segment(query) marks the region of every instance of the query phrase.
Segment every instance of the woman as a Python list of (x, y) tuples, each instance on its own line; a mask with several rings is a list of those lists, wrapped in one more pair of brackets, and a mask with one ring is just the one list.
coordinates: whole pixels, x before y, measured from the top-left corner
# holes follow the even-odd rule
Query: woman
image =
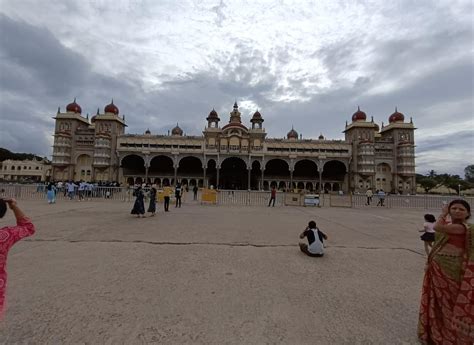
[[(470, 206), (465, 200), (453, 200), (449, 205), (443, 207), (442, 212), (435, 225), (435, 242), (429, 255), (423, 284), (418, 329), (419, 340), (424, 344), (474, 344), (474, 293), (473, 289), (474, 283), (474, 246), (473, 242), (474, 226), (466, 222), (470, 215)], [(446, 218), (449, 214), (451, 221), (447, 222)]]
[(17, 224), (16, 226), (8, 226), (0, 228), (0, 321), (2, 321), (5, 304), (5, 295), (7, 279), (6, 262), (9, 250), (15, 243), (23, 238), (33, 235), (35, 231), (35, 228), (31, 221), (22, 211), (18, 206), (15, 199), (0, 199), (0, 218), (3, 218), (7, 210), (7, 204), (13, 212), (15, 216)]
[(141, 186), (138, 186), (135, 192), (136, 199), (133, 208), (131, 212), (131, 214), (136, 214), (138, 218), (143, 217), (145, 217), (144, 197), (144, 194), (142, 190)]
[(47, 187), (47, 199), (49, 204), (55, 203), (56, 199), (56, 189), (55, 185), (51, 182), (50, 182)]
[(155, 187), (156, 186), (152, 186), (150, 192), (150, 196), (149, 207), (147, 211), (151, 213), (151, 216), (154, 216), (156, 211), (156, 199), (157, 191)]

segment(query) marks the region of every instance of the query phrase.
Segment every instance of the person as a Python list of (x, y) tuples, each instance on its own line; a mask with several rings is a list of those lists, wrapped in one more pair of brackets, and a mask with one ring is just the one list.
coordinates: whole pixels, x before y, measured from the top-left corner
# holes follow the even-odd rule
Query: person
[(197, 200), (198, 192), (198, 188), (197, 183), (195, 186), (194, 184), (193, 190), (193, 194), (194, 198), (192, 199)]
[(275, 205), (276, 193), (276, 187), (274, 186), (273, 185), (271, 191), (271, 195), (268, 206), (269, 208), (273, 201), (273, 203), (272, 207), (276, 206)]
[(155, 187), (156, 186), (152, 186), (150, 190), (150, 198), (148, 210), (151, 214), (151, 216), (154, 216), (156, 211), (156, 201), (157, 191)]
[(321, 231), (316, 225), (316, 221), (310, 221), (306, 229), (300, 235), (300, 240), (307, 236), (308, 244), (303, 243), (299, 243), (300, 249), (301, 251), (309, 256), (316, 257), (322, 257), (324, 254), (324, 240), (327, 240), (328, 236)]
[(378, 203), (377, 204), (378, 207), (379, 205), (384, 208), (385, 192), (382, 190), (384, 189), (382, 189), (378, 191), (377, 195), (379, 199)]
[(72, 200), (74, 199), (75, 190), (78, 186), (71, 180), (67, 185), (67, 188), (69, 199)]
[(166, 188), (165, 186), (163, 190), (164, 204), (164, 210), (165, 212), (169, 212), (170, 197), (171, 197), (172, 192), (172, 188), (168, 186)]
[(424, 217), (425, 222), (423, 224), (424, 229), (419, 231), (421, 232), (425, 232), (420, 237), (423, 242), (424, 240), (424, 246), (426, 254), (429, 255), (429, 253), (432, 247), (433, 243), (435, 239), (435, 232), (434, 227), (436, 220), (435, 216), (431, 214), (425, 214)]
[(0, 229), (0, 320), (2, 319), (4, 314), (6, 285), (7, 281), (6, 262), (7, 256), (10, 249), (14, 244), (23, 238), (33, 235), (35, 232), (35, 228), (31, 221), (22, 211), (18, 206), (16, 199), (0, 199), (0, 218), (3, 218), (7, 210), (7, 205), (13, 211), (17, 224), (16, 226), (7, 226)]
[(372, 189), (370, 187), (366, 192), (367, 201), (366, 204), (367, 206), (371, 206), (370, 205), (372, 201), (373, 195)]
[(47, 186), (47, 196), (48, 204), (50, 204), (55, 203), (56, 199), (56, 188), (54, 184), (55, 183), (50, 182), (49, 183)]
[(181, 206), (181, 195), (182, 191), (181, 184), (179, 183), (177, 183), (175, 189), (175, 193), (176, 203), (175, 208), (179, 206), (180, 208)]
[(135, 192), (136, 199), (132, 210), (131, 213), (137, 215), (138, 218), (143, 217), (145, 217), (144, 195), (144, 194), (141, 187), (142, 186), (138, 186)]
[[(465, 200), (457, 199), (452, 201), (447, 205), (443, 206), (441, 214), (434, 226), (435, 232), (435, 241), (427, 261), (422, 288), (418, 328), (418, 338), (424, 344), (474, 344), (474, 336), (473, 279), (474, 275), (474, 225), (466, 223), (471, 214), (470, 206)], [(449, 215), (451, 220), (446, 220)]]

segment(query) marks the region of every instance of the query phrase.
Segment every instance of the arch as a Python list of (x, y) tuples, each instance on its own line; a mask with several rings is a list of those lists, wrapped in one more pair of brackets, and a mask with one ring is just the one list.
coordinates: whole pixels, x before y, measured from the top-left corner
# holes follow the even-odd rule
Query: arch
[(342, 162), (338, 160), (332, 160), (325, 162), (323, 167), (322, 178), (326, 180), (340, 181), (344, 181), (345, 176), (347, 172), (347, 167), (346, 167), (345, 163)]
[(181, 162), (184, 160), (187, 160), (189, 158), (193, 158), (193, 160), (195, 159), (199, 161), (202, 168), (203, 163), (203, 159), (201, 157), (195, 156), (183, 156), (178, 159), (178, 165), (181, 166)]
[(301, 182), (301, 181), (297, 183), (297, 189), (302, 190), (306, 189), (305, 188), (304, 182)]
[(174, 174), (174, 167), (173, 160), (170, 156), (166, 155), (158, 155), (153, 157), (150, 161), (150, 166), (148, 171), (149, 175), (153, 175), (154, 176), (158, 175), (163, 176), (173, 176)]
[(213, 159), (208, 159), (206, 165), (206, 176), (208, 181), (207, 185), (205, 181), (203, 183), (208, 186), (206, 187), (214, 186), (214, 188), (217, 188), (217, 164), (216, 160), (212, 158)]
[(128, 177), (127, 180), (127, 185), (132, 186), (135, 184), (134, 179), (133, 177)]
[(93, 159), (90, 155), (86, 154), (81, 154), (76, 157), (76, 163), (74, 173), (74, 178), (77, 182), (77, 180), (90, 181), (92, 180), (92, 174), (91, 176), (92, 169), (92, 165)]
[(138, 175), (145, 175), (145, 161), (143, 157), (139, 155), (133, 154), (129, 154), (131, 155), (124, 156), (121, 161), (121, 166), (123, 174), (124, 177)]
[(281, 190), (286, 190), (287, 186), (285, 181), (280, 181), (278, 185), (278, 189)]
[(200, 158), (193, 156), (184, 156), (186, 157), (182, 157), (179, 161), (179, 165), (177, 171), (177, 172), (179, 176), (193, 177), (197, 177), (202, 175), (203, 173), (203, 167), (202, 161)]
[(375, 186), (376, 190), (383, 190), (386, 192), (393, 192), (392, 183), (392, 170), (390, 164), (386, 163), (387, 162), (384, 162), (377, 164), (376, 168), (375, 181)]
[(271, 181), (270, 186), (270, 188), (274, 188), (273, 187), (277, 188), (278, 184), (277, 181)]
[(265, 177), (269, 179), (288, 180), (290, 179), (290, 175), (289, 166), (290, 166), (287, 160), (278, 158), (276, 158), (269, 160), (265, 165)]
[(163, 186), (169, 186), (171, 185), (170, 180), (169, 178), (163, 178), (162, 185)]
[(257, 190), (261, 188), (261, 175), (262, 177), (261, 168), (261, 164), (259, 160), (254, 160), (251, 164), (251, 172), (250, 189), (255, 190)]
[(302, 178), (311, 180), (319, 178), (318, 166), (317, 165), (313, 160), (305, 159), (300, 159), (295, 163), (294, 168), (293, 177), (296, 178)]
[(311, 182), (307, 182), (305, 186), (305, 189), (312, 192), (313, 190), (313, 183)]
[(335, 182), (337, 183), (333, 183), (332, 188), (333, 191), (338, 191), (340, 190), (340, 186), (339, 183)]
[(263, 184), (263, 190), (269, 190), (269, 185), (268, 181), (264, 181)]
[(227, 157), (222, 161), (220, 171), (220, 179), (219, 184), (225, 189), (240, 189), (238, 190), (248, 189), (247, 166), (244, 160), (238, 157)]

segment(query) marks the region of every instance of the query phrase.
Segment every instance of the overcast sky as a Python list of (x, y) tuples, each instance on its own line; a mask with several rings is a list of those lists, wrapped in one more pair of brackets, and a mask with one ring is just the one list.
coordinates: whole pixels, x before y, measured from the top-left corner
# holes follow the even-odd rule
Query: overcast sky
[(143, 133), (148, 127), (154, 134), (164, 134), (178, 123), (188, 135), (201, 135), (209, 113), (214, 107), (219, 114), (222, 126), (228, 122), (234, 100), (238, 102), (244, 123), (248, 125), (251, 116), (258, 108), (265, 120), (264, 125), (269, 137), (283, 137), (293, 127), (305, 138), (317, 138), (321, 133), (329, 139), (342, 139), (345, 122), (350, 120), (358, 105), (379, 124), (387, 123), (396, 106), (408, 122), (411, 116), (416, 127), (417, 172), (424, 174), (431, 170), (464, 175), (463, 167), (474, 163), (473, 55), (473, 6), (471, 1), (411, 1), (296, 1), (222, 0), (205, 1), (163, 0), (100, 0), (54, 1), (0, 0), (0, 146), (16, 152), (29, 152), (51, 157), (54, 125), (53, 117), (59, 105), (62, 111), (76, 97), (85, 115), (102, 111), (112, 98), (126, 118), (128, 133)]

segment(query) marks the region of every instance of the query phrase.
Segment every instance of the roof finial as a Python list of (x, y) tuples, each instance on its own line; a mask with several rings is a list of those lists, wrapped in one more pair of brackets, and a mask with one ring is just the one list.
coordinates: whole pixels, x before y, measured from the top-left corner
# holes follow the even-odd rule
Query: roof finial
[(358, 111), (360, 111), (360, 108), (358, 104)]
[(384, 122), (382, 122), (382, 128), (384, 128)]
[(74, 104), (76, 101), (76, 97), (74, 97), (74, 102), (73, 100)]
[(373, 116), (371, 116), (371, 117), (371, 121), (373, 124), (374, 120)]
[(99, 108), (97, 108), (97, 112), (96, 115), (99, 115), (99, 110), (100, 112)]
[(122, 117), (123, 121), (125, 121), (125, 115), (124, 113)]
[(57, 114), (61, 113), (60, 112), (60, 107), (58, 106)]
[(111, 104), (115, 104), (113, 102), (113, 97), (111, 100)]
[(412, 117), (410, 117), (410, 123), (413, 123)]
[(86, 118), (88, 121), (89, 117), (89, 113), (87, 113)]
[(395, 112), (398, 112), (397, 107), (396, 105), (395, 110)]

